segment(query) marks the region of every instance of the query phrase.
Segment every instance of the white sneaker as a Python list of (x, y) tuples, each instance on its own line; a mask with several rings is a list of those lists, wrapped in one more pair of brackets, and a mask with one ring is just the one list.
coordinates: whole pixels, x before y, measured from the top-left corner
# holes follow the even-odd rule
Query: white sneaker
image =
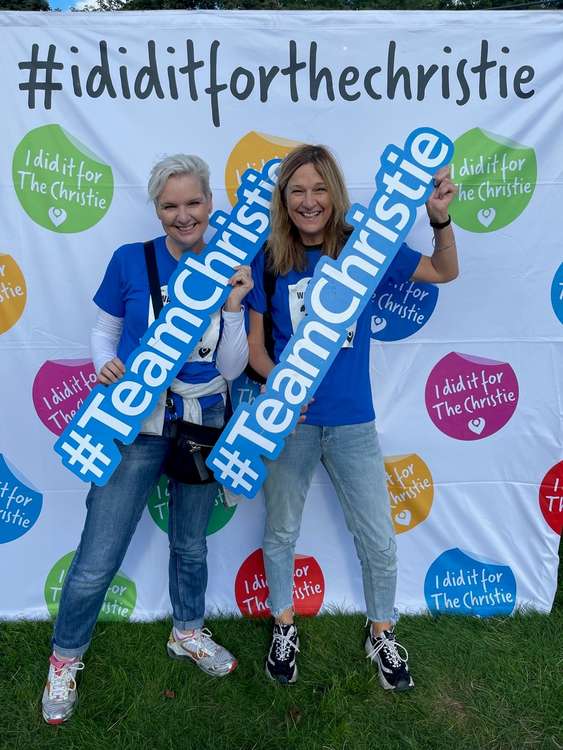
[(213, 641), (211, 632), (205, 628), (194, 629), (187, 637), (177, 640), (173, 628), (167, 644), (167, 652), (170, 657), (176, 659), (189, 659), (206, 673), (212, 676), (224, 676), (234, 671), (238, 664), (236, 658), (225, 648)]
[(84, 669), (84, 664), (77, 659), (67, 662), (57, 660), (53, 654), (50, 658), (50, 664), (47, 682), (42, 695), (42, 714), (45, 721), (49, 724), (61, 724), (70, 718), (76, 707), (78, 696), (76, 678), (77, 672)]

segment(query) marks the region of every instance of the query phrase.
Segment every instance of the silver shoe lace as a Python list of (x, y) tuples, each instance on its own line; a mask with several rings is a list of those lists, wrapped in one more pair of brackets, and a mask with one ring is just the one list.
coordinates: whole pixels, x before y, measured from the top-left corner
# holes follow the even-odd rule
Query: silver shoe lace
[[(291, 650), (292, 649), (299, 653), (299, 649), (289, 633), (285, 635), (283, 632), (275, 631), (273, 635), (273, 639), (275, 643), (275, 655), (277, 660), (285, 661), (289, 658)], [(293, 630), (293, 635), (296, 633)]]
[(49, 676), (49, 690), (48, 695), (50, 700), (60, 701), (64, 701), (68, 700), (69, 692), (76, 690), (77, 686), (75, 678), (76, 672), (84, 669), (84, 663), (80, 662), (72, 662), (63, 664), (61, 668), (57, 670), (54, 664), (52, 672)]
[[(382, 650), (384, 651), (385, 655), (393, 667), (398, 668), (401, 664), (401, 662), (406, 663), (408, 662), (408, 653), (405, 647), (395, 640), (387, 637), (386, 634), (382, 633), (375, 637), (375, 644), (369, 653), (367, 654), (366, 658), (371, 659), (377, 655)], [(399, 651), (399, 648), (404, 653), (403, 657)]]
[(196, 654), (198, 659), (208, 656), (214, 655), (217, 650), (218, 646), (212, 639), (212, 632), (205, 628), (196, 629), (192, 636), (188, 636), (180, 641), (180, 643), (189, 642), (195, 644), (196, 648)]

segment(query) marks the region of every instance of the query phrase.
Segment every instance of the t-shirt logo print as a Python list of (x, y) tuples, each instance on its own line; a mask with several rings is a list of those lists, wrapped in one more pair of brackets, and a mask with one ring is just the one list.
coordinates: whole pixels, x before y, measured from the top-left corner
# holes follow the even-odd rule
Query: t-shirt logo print
[(219, 310), (211, 315), (211, 321), (209, 326), (200, 340), (197, 346), (188, 357), (187, 362), (213, 362), (215, 351), (219, 340), (220, 332), (220, 326), (221, 314)]
[(306, 310), (304, 300), (304, 295), (311, 277), (306, 277), (299, 280), (297, 283), (288, 285), (288, 304), (292, 327), (294, 333), (300, 322), (306, 315)]

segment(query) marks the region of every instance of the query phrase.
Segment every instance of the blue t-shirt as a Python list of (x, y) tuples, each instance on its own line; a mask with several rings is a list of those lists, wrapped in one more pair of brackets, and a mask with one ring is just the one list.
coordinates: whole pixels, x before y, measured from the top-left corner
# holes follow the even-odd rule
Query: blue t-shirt
[[(306, 414), (305, 423), (330, 426), (363, 423), (374, 419), (369, 369), (370, 329), (373, 303), (368, 303), (354, 325), (348, 330), (348, 337), (317, 390)], [(277, 276), (270, 306), (274, 344), (274, 360), (277, 364), (281, 353), (305, 314), (304, 293), (322, 253), (321, 247), (306, 248), (308, 266), (302, 273), (294, 270), (283, 276)], [(421, 255), (403, 243), (381, 283), (381, 289), (389, 282), (401, 283), (410, 278), (418, 265)], [(244, 300), (249, 307), (262, 314), (266, 312), (267, 298), (264, 288), (264, 252), (260, 252), (253, 261), (252, 268), (254, 287)]]
[[(125, 319), (116, 355), (125, 363), (132, 352), (139, 346), (140, 340), (154, 320), (154, 315), (145, 260), (143, 243), (134, 243), (120, 246), (112, 256), (100, 286), (93, 299), (96, 305), (109, 314)], [(221, 312), (217, 311), (212, 317), (210, 325), (176, 376), (180, 381), (199, 384), (209, 382), (220, 374), (216, 367), (216, 351), (222, 328)], [(178, 262), (167, 249), (164, 236), (154, 239), (156, 259), (163, 303), (167, 304), (169, 300), (167, 287), (169, 279), (177, 268)], [(206, 408), (219, 402), (223, 397), (219, 394), (199, 398), (202, 408)], [(181, 398), (175, 398), (176, 410), (182, 416)]]

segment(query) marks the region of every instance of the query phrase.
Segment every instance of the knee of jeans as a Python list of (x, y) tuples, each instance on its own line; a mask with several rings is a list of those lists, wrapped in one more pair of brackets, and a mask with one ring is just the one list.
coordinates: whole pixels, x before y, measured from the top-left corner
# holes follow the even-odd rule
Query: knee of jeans
[(113, 569), (77, 566), (72, 570), (68, 580), (68, 585), (73, 585), (83, 590), (87, 590), (91, 592), (102, 590), (106, 590), (109, 586), (113, 577), (114, 573)]
[(170, 546), (171, 552), (191, 562), (201, 562), (206, 558), (207, 552), (207, 546), (206, 539), (191, 538), (181, 541), (175, 540)]
[(290, 546), (296, 543), (299, 536), (300, 528), (281, 527), (281, 526), (276, 527), (266, 524), (264, 536), (264, 545)]
[(392, 574), (397, 572), (397, 565), (396, 542), (394, 538), (390, 537), (386, 546), (382, 548), (375, 542), (369, 542), (364, 547), (364, 553), (361, 552), (361, 547), (357, 547), (360, 557), (367, 556), (367, 560), (362, 560), (381, 573)]

